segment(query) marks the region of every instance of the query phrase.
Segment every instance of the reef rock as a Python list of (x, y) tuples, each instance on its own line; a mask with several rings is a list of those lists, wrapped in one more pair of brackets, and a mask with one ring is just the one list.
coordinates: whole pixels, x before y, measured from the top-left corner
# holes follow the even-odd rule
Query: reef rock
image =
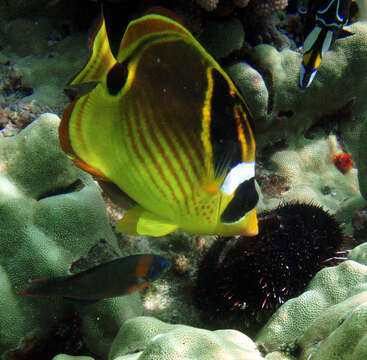
[(235, 359), (240, 360), (259, 360), (263, 358), (250, 338), (236, 330), (222, 330), (210, 331), (183, 325), (171, 325), (151, 317), (139, 317), (126, 321), (121, 328), (112, 345), (109, 356), (109, 360), (142, 359), (178, 360), (191, 359), (202, 360), (206, 359), (217, 360)]
[[(126, 321), (121, 328), (116, 337), (111, 347), (108, 359), (113, 360), (191, 360), (259, 360), (264, 359), (257, 349), (256, 345), (250, 338), (238, 331), (234, 330), (221, 330), (211, 331), (183, 325), (174, 325), (163, 322), (155, 318), (140, 316)], [(92, 358), (86, 357), (72, 357), (63, 353), (53, 358), (53, 360), (93, 360)]]
[[(285, 150), (278, 151), (270, 155), (269, 162), (277, 175), (285, 179), (285, 184), (288, 188), (287, 192), (282, 193), (281, 200), (286, 202), (296, 200), (300, 202), (313, 203), (321, 205), (323, 209), (335, 215), (338, 221), (346, 225), (345, 229), (346, 233), (353, 233), (351, 222), (354, 211), (366, 205), (365, 199), (361, 195), (359, 190), (358, 181), (357, 170), (353, 168), (346, 174), (341, 173), (335, 166), (333, 162), (333, 156), (343, 151), (335, 136), (330, 135), (329, 137), (315, 140), (300, 139), (298, 146), (292, 146)], [(273, 205), (269, 202), (268, 207)]]
[(12, 354), (37, 345), (38, 341), (47, 338), (50, 329), (54, 329), (65, 314), (72, 311), (79, 311), (85, 340), (95, 353), (104, 355), (124, 319), (141, 314), (141, 306), (138, 294), (104, 301), (79, 309), (74, 305), (62, 299), (51, 299), (47, 297), (23, 296), (19, 294), (25, 287), (29, 279), (35, 279), (53, 277), (69, 274), (70, 266), (81, 257), (86, 255), (89, 249), (101, 239), (105, 239), (116, 248), (116, 240), (110, 227), (103, 200), (99, 190), (91, 176), (76, 168), (60, 148), (57, 133), (59, 118), (52, 114), (44, 114), (15, 137), (0, 138), (0, 291), (1, 295), (0, 304), (1, 321), (0, 326), (0, 353), (7, 359), (12, 359)]
[[(323, 59), (315, 78), (309, 88), (304, 90), (299, 88), (299, 76), (302, 59), (301, 53), (287, 49), (278, 52), (273, 46), (264, 44), (256, 46), (249, 55), (249, 64), (243, 63), (238, 63), (228, 68), (228, 72), (243, 94), (255, 119), (257, 139), (257, 147), (260, 152), (269, 145), (282, 141), (291, 146), (300, 141), (305, 133), (312, 138), (313, 134), (309, 130), (317, 125), (325, 129), (337, 128), (348, 151), (352, 156), (359, 170), (359, 180), (362, 194), (366, 199), (367, 189), (366, 142), (367, 136), (367, 104), (365, 100), (365, 95), (367, 91), (367, 82), (362, 80), (367, 76), (367, 21), (358, 21), (347, 28), (355, 35), (336, 40), (332, 50), (327, 52)], [(259, 97), (252, 96), (259, 90)]]

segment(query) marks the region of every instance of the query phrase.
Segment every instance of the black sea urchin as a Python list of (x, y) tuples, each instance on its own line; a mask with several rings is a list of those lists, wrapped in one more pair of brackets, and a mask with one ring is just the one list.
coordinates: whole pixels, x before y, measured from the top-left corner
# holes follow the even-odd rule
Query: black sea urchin
[(291, 203), (282, 205), (272, 211), (264, 213), (259, 217), (259, 234), (252, 238), (241, 237), (219, 238), (209, 250), (202, 260), (199, 266), (196, 288), (196, 294), (200, 307), (217, 311), (240, 309), (245, 309), (255, 313), (262, 309), (274, 309), (288, 299), (297, 296), (303, 291), (310, 280), (320, 269), (327, 265), (335, 265), (342, 259), (340, 252), (343, 240), (343, 235), (338, 223), (334, 217), (320, 207), (312, 204)]

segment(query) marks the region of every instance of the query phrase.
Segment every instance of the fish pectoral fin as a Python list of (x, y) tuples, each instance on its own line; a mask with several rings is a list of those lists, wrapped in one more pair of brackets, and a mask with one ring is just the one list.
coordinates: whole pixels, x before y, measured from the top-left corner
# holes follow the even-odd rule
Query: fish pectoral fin
[(178, 225), (173, 223), (170, 221), (148, 211), (137, 205), (130, 209), (125, 212), (123, 217), (119, 221), (116, 226), (117, 231), (132, 235), (148, 235), (157, 237), (159, 236), (163, 236), (177, 229)]
[(101, 82), (112, 67), (116, 64), (116, 60), (113, 55), (109, 43), (105, 23), (104, 17), (102, 16), (90, 39), (90, 56), (88, 61), (84, 68), (70, 80), (69, 85), (92, 82)]

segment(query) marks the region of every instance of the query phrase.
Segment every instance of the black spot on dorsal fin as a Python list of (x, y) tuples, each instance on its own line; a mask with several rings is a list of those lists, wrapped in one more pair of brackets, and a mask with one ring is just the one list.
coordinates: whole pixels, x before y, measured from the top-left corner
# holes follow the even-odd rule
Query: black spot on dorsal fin
[(127, 78), (128, 72), (127, 67), (125, 63), (119, 63), (117, 62), (111, 69), (107, 75), (107, 79), (106, 83), (107, 87), (108, 90), (111, 95), (115, 95), (122, 89), (125, 84)]

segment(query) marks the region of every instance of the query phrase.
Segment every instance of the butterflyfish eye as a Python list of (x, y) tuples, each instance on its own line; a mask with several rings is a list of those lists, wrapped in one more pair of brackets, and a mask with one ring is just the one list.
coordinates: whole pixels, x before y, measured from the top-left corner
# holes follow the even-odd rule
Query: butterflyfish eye
[(259, 198), (258, 193), (256, 189), (254, 176), (252, 178), (241, 183), (237, 188), (235, 192), (234, 196), (227, 206), (223, 212), (221, 216), (221, 222), (228, 224), (235, 223), (239, 221), (250, 211), (255, 207), (257, 203)]
[(123, 87), (126, 81), (128, 73), (126, 64), (124, 63), (119, 63), (117, 62), (110, 70), (107, 75), (107, 79), (106, 83), (107, 87), (108, 90), (111, 95), (116, 95)]

